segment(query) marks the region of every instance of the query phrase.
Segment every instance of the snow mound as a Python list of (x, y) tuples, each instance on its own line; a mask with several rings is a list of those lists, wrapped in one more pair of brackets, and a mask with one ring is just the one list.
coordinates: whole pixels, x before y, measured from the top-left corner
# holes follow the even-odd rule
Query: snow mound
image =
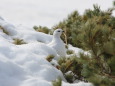
[[(48, 43), (52, 40), (52, 36), (51, 35), (43, 34), (45, 33), (36, 32), (34, 29), (21, 26), (15, 26), (7, 22), (2, 18), (0, 18), (0, 26), (1, 26), (10, 34), (8, 35), (4, 33), (0, 29), (0, 86), (52, 86), (51, 82), (59, 77), (61, 77), (63, 81), (63, 85), (61, 86), (89, 86), (92, 84), (88, 83), (81, 82), (79, 83), (71, 84), (67, 83), (61, 71), (57, 69), (49, 63), (46, 59), (47, 56), (50, 55), (54, 55), (56, 59), (57, 57), (57, 53), (51, 48), (46, 45), (46, 43)], [(19, 38), (24, 40), (27, 44), (19, 45), (17, 45), (13, 44), (14, 38)]]
[(15, 26), (11, 24), (6, 22), (4, 19), (0, 18), (0, 26), (4, 28), (4, 30), (8, 32), (9, 35), (16, 35), (18, 33), (16, 31), (16, 27)]

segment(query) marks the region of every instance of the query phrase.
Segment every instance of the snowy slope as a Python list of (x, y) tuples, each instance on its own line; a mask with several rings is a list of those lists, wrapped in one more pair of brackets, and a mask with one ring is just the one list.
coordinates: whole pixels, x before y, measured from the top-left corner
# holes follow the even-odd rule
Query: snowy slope
[[(6, 35), (0, 28), (0, 86), (52, 86), (52, 84), (51, 82), (59, 77), (61, 77), (63, 81), (63, 86), (91, 86), (91, 84), (82, 82), (71, 84), (67, 83), (61, 71), (57, 69), (49, 63), (46, 59), (47, 56), (50, 55), (54, 55), (56, 59), (57, 58), (58, 58), (56, 53), (57, 52), (45, 44), (49, 43), (52, 39), (52, 37), (53, 36), (42, 33), (34, 31), (34, 29), (21, 26), (15, 26), (5, 21), (4, 19), (0, 18), (0, 26), (2, 26), (9, 34), (10, 35)], [(27, 44), (17, 45), (13, 44), (13, 39), (15, 38), (19, 38), (24, 40)]]

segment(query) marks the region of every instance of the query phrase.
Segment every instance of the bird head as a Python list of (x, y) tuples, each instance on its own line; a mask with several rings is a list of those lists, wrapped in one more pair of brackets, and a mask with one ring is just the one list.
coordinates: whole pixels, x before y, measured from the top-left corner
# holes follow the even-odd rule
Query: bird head
[(55, 37), (60, 37), (61, 35), (64, 31), (61, 29), (56, 29), (53, 34)]

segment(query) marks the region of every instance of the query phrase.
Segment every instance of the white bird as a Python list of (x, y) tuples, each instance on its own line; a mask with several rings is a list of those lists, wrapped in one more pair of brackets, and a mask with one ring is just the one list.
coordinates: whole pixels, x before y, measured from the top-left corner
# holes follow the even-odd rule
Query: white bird
[(52, 41), (47, 45), (50, 47), (56, 50), (57, 54), (62, 57), (66, 56), (66, 50), (64, 42), (62, 41), (60, 37), (61, 35), (64, 31), (61, 29), (56, 29), (53, 34), (53, 36)]

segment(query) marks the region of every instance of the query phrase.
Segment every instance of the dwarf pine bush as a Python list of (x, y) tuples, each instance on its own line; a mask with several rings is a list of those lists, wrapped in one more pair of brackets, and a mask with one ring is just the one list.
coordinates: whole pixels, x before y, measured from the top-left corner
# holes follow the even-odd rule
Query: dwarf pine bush
[[(65, 58), (60, 58), (58, 62), (59, 66), (60, 71), (61, 70), (68, 82), (73, 83), (76, 79), (90, 82), (94, 84), (94, 86), (115, 86), (115, 44), (115, 17), (111, 15), (115, 8), (115, 0), (113, 3), (113, 7), (105, 11), (102, 11), (100, 7), (97, 5), (93, 5), (94, 9), (88, 9), (83, 13), (85, 14), (81, 15), (77, 12), (79, 11), (75, 11), (69, 15), (68, 15), (67, 19), (65, 19), (58, 24), (53, 27), (53, 31), (54, 30), (58, 28), (61, 28), (66, 31), (65, 32), (67, 37), (68, 44), (71, 44), (72, 46), (81, 48), (84, 50), (85, 50), (89, 51), (90, 55), (91, 56), (87, 55), (81, 54), (79, 59), (77, 56), (73, 56)], [(64, 41), (64, 37), (62, 34), (62, 38)], [(66, 51), (70, 54), (72, 52), (68, 51)]]
[(68, 58), (60, 58), (58, 62), (59, 66), (60, 66), (59, 69), (63, 72), (64, 76), (68, 82), (73, 83), (76, 79), (80, 79), (83, 77), (81, 76), (82, 64), (81, 65), (80, 61), (76, 60), (79, 58), (76, 56), (72, 56)]
[(46, 58), (47, 61), (51, 62), (54, 57), (54, 55), (48, 55)]
[(69, 55), (70, 54), (74, 54), (74, 51), (73, 50), (69, 50), (69, 49), (65, 52)]
[(33, 27), (36, 31), (41, 32), (48, 34), (50, 32), (49, 28), (40, 26), (38, 27), (39, 26), (35, 26)]
[[(61, 58), (58, 62), (60, 66), (60, 70), (62, 71), (66, 78), (68, 82), (72, 83), (76, 79), (80, 80), (84, 80), (92, 83), (96, 86), (114, 86), (115, 84), (115, 61), (115, 17), (113, 16), (112, 15), (113, 8), (111, 8), (106, 11), (102, 11), (98, 5), (94, 5), (94, 9), (93, 10), (89, 9), (85, 11), (85, 12), (82, 16), (76, 11), (69, 15), (68, 18), (61, 22), (55, 26), (54, 25), (54, 29), (59, 28), (66, 30), (66, 32), (68, 43), (76, 47), (82, 48), (84, 50), (88, 50), (91, 55), (89, 55), (91, 56), (82, 54), (81, 53), (80, 58), (77, 58), (76, 56), (68, 58)], [(71, 71), (69, 74), (66, 72)], [(73, 58), (75, 59), (72, 59)]]
[(14, 42), (13, 43), (17, 45), (26, 44), (26, 41), (25, 43), (23, 39), (16, 38), (12, 40), (14, 40)]
[(52, 85), (55, 86), (62, 86), (62, 82), (61, 78), (59, 78), (57, 79), (53, 81), (52, 80)]

